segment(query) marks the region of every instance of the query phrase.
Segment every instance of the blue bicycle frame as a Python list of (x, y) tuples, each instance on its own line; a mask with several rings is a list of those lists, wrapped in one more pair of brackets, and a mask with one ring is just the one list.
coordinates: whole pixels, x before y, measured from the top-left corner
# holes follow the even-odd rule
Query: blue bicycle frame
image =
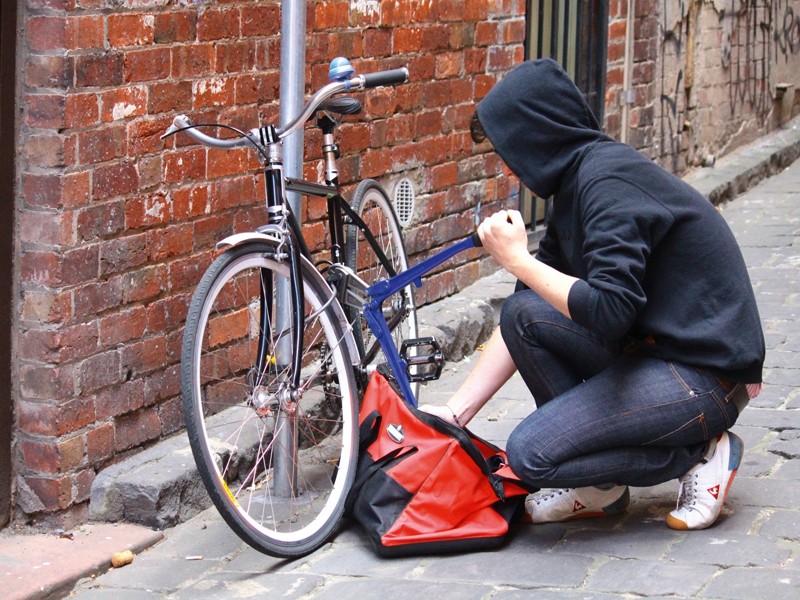
[(461, 252), (481, 245), (478, 235), (474, 233), (460, 242), (454, 244), (391, 278), (377, 282), (366, 289), (368, 300), (363, 309), (364, 317), (383, 350), (389, 365), (399, 385), (404, 400), (412, 406), (417, 407), (417, 401), (412, 391), (408, 374), (408, 364), (402, 359), (383, 314), (382, 304), (385, 300), (412, 283), (418, 288), (422, 286), (421, 277), (449, 259)]

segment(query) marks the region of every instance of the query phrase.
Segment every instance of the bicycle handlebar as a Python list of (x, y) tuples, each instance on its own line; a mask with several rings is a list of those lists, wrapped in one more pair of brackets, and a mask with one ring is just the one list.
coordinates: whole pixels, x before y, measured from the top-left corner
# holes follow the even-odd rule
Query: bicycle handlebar
[(408, 69), (404, 67), (403, 68), (367, 74), (363, 75), (364, 85), (365, 88), (370, 88), (382, 86), (395, 85), (407, 82), (408, 81), (409, 75)]
[[(383, 86), (400, 84), (406, 82), (409, 77), (408, 68), (403, 68), (358, 75), (328, 84), (316, 92), (308, 101), (299, 115), (285, 126), (278, 128), (276, 132), (279, 139), (283, 139), (304, 125), (307, 120), (312, 116), (327, 99), (341, 92), (352, 90), (360, 90)], [(161, 137), (163, 139), (180, 131), (185, 132), (197, 141), (205, 145), (223, 149), (229, 149), (252, 144), (259, 146), (260, 132), (258, 128), (252, 130), (243, 137), (231, 139), (222, 139), (207, 135), (197, 130), (188, 116), (184, 115), (177, 115), (171, 125)]]

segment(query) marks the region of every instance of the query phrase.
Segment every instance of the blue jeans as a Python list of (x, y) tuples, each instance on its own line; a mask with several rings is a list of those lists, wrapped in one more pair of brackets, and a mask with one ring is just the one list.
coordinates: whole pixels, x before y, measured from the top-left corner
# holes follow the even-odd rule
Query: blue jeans
[(535, 399), (538, 408), (517, 426), (508, 440), (507, 451), (510, 467), (529, 485), (540, 488), (577, 487), (614, 483), (635, 486), (649, 486), (680, 477), (700, 461), (711, 438), (730, 428), (738, 416), (738, 411), (725, 390), (727, 386), (711, 373), (685, 364), (639, 355), (623, 353), (620, 342), (607, 342), (562, 315), (529, 289), (516, 292), (503, 305), (500, 323), (503, 338), (522, 377)]

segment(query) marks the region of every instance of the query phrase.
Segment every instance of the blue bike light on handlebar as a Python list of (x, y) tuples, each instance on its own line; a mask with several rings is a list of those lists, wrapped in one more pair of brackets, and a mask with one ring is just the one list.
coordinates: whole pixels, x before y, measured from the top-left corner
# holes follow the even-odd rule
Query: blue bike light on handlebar
[(355, 74), (355, 70), (348, 59), (344, 57), (337, 57), (332, 60), (330, 64), (328, 77), (331, 82), (342, 82), (346, 81)]

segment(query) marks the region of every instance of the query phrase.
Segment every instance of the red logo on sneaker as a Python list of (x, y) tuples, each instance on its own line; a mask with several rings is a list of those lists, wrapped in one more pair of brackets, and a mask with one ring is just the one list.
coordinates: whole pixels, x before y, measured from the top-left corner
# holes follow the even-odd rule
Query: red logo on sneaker
[(578, 512), (586, 508), (586, 506), (582, 505), (579, 501), (575, 500), (573, 508), (572, 513)]
[(720, 487), (719, 485), (715, 485), (707, 490), (715, 499), (718, 499), (719, 491), (720, 491)]

